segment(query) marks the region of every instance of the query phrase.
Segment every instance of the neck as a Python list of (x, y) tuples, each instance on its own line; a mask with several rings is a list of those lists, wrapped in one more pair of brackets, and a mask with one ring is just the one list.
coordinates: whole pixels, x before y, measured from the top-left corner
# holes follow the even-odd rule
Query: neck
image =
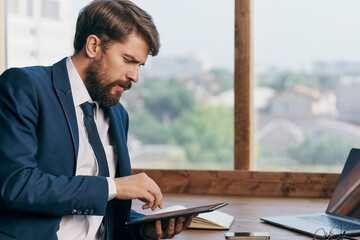
[(86, 69), (90, 62), (90, 59), (85, 56), (81, 51), (80, 53), (74, 54), (71, 58), (72, 61), (74, 65), (82, 80), (84, 81), (86, 73), (85, 75), (85, 73)]

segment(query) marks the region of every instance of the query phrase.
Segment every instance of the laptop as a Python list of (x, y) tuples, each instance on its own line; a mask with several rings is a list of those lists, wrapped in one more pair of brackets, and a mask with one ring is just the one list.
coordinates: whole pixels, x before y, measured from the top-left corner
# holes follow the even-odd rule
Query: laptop
[(326, 236), (331, 230), (335, 237), (339, 235), (344, 231), (346, 231), (346, 235), (360, 235), (360, 149), (356, 149), (352, 148), (350, 152), (342, 172), (336, 186), (325, 213), (320, 213), (301, 215), (278, 216), (262, 217), (260, 219), (267, 223), (275, 225), (314, 236), (315, 232), (318, 237)]

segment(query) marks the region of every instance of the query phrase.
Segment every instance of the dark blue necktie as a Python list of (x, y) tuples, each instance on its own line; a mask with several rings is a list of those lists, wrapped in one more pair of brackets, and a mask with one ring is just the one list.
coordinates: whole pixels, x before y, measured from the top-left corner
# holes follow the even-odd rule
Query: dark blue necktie
[(88, 139), (91, 145), (97, 160), (99, 172), (100, 177), (101, 176), (109, 176), (109, 173), (107, 161), (104, 149), (97, 129), (96, 124), (94, 120), (94, 110), (95, 104), (89, 103), (90, 102), (86, 102), (80, 105), (83, 111), (84, 115), (84, 122), (88, 135)]

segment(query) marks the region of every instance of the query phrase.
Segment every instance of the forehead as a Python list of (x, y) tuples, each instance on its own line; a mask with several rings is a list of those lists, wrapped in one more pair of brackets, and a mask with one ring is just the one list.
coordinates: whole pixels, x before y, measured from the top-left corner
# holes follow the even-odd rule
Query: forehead
[(112, 43), (106, 52), (113, 53), (115, 53), (125, 55), (132, 57), (138, 61), (144, 64), (146, 60), (150, 49), (147, 43), (142, 35), (136, 31), (132, 31), (121, 43), (116, 41)]

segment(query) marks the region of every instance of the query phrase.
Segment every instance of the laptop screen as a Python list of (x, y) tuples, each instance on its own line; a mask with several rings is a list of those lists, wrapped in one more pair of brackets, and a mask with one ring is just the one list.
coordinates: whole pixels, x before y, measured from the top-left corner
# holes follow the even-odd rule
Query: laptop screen
[(339, 179), (327, 209), (326, 212), (350, 217), (360, 219), (360, 156), (360, 149), (352, 149), (349, 155), (345, 165)]

